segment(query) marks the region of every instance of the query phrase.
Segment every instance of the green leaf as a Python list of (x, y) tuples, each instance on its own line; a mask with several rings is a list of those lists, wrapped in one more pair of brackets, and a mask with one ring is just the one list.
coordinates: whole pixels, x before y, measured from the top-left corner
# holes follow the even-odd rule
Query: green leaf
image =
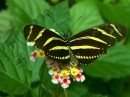
[(55, 29), (57, 33), (58, 32), (62, 37), (64, 34), (70, 34), (69, 27), (70, 20), (70, 16), (68, 4), (67, 0), (63, 2), (58, 4), (57, 5), (52, 7), (44, 12), (43, 14), (39, 15), (38, 19), (34, 22), (37, 24), (41, 24), (40, 25), (49, 29)]
[(70, 86), (67, 90), (68, 94), (69, 97), (108, 97), (104, 95), (90, 93), (88, 90), (88, 87), (84, 84), (86, 83), (82, 83), (72, 82)]
[(81, 97), (107, 97), (109, 96), (99, 94), (95, 94), (89, 93), (86, 95)]
[(130, 9), (128, 4), (127, 3), (123, 4), (124, 3), (118, 4), (111, 4), (99, 3), (99, 7), (101, 12), (105, 19), (106, 19), (110, 22), (114, 23), (118, 23), (124, 25), (128, 27), (130, 27), (129, 24), (130, 26), (130, 22), (127, 21), (130, 21), (130, 17), (129, 19), (130, 13)]
[(122, 45), (117, 45), (113, 47), (109, 50), (108, 54), (104, 55), (101, 57), (96, 61), (92, 64), (87, 67), (84, 66), (84, 69), (87, 74), (92, 76), (95, 77), (110, 78), (117, 78), (126, 76), (130, 75), (130, 69), (129, 71), (130, 65), (130, 52), (127, 48)]
[(124, 89), (125, 85), (124, 87), (124, 84), (126, 80), (125, 78), (121, 79), (122, 78), (118, 79), (112, 79), (110, 85), (111, 91), (115, 94), (119, 96), (120, 95), (122, 95), (125, 90)]
[(130, 50), (130, 42), (129, 44), (130, 38), (130, 32), (129, 34), (130, 30), (130, 26), (128, 30), (127, 28), (127, 33), (128, 31), (125, 41), (125, 46), (129, 48)]
[(4, 33), (3, 32), (10, 30), (13, 26), (14, 25), (12, 16), (11, 16), (7, 10), (4, 10), (0, 12), (0, 35)]
[(28, 90), (29, 88), (30, 90), (30, 71), (28, 70), (27, 61), (24, 57), (25, 56), (23, 56), (17, 52), (16, 47), (18, 46), (12, 46), (14, 47), (3, 45), (5, 44), (0, 44), (0, 56), (1, 54), (0, 61), (0, 90), (8, 93), (18, 94), (22, 94)]
[(27, 45), (27, 42), (24, 37), (23, 33), (19, 32), (17, 35), (16, 39), (15, 40), (15, 44), (17, 44), (17, 49), (19, 53), (23, 55), (26, 59), (27, 60), (27, 64), (29, 67), (32, 73), (32, 77), (31, 80), (32, 82), (36, 81), (40, 79), (39, 76), (40, 69), (43, 61), (43, 59), (39, 59), (34, 62), (30, 60), (31, 53), (38, 48), (34, 47), (31, 47)]
[(56, 85), (51, 82), (52, 78), (50, 74), (49, 76), (48, 70), (49, 72), (49, 68), (47, 68), (47, 64), (45, 64), (45, 61), (40, 70), (40, 72), (41, 86), (44, 91), (44, 93), (50, 95), (54, 93), (56, 91), (57, 85)]
[(77, 2), (81, 2), (85, 0), (83, 0), (74, 0)]
[(82, 2), (80, 2), (76, 4), (70, 9), (71, 19), (71, 27), (74, 23), (73, 29), (72, 27), (71, 29), (73, 33), (73, 35), (76, 33), (80, 32), (78, 31), (86, 30), (88, 28), (98, 25), (103, 23), (103, 21), (100, 14), (96, 4), (96, 2), (88, 0), (86, 2), (86, 0)]
[[(30, 60), (31, 52), (34, 51), (36, 48), (35, 47), (29, 47), (27, 46), (27, 41), (25, 41), (25, 38), (24, 38), (23, 33), (20, 32), (19, 33), (15, 34), (15, 37), (14, 40), (12, 41), (12, 44), (10, 44), (8, 42), (5, 42), (9, 47), (6, 47), (6, 49), (4, 48), (4, 45), (3, 46), (2, 45), (0, 49), (1, 49), (1, 53), (0, 54), (2, 53), (3, 55), (4, 53), (7, 54), (1, 58), (5, 58), (5, 62), (7, 61), (7, 62), (9, 62), (9, 63), (5, 63), (3, 62), (3, 64), (0, 65), (8, 65), (13, 66), (8, 68), (8, 70), (4, 73), (9, 72), (10, 74), (12, 73), (10, 71), (13, 71), (14, 70), (14, 72), (16, 72), (16, 74), (14, 73), (15, 75), (18, 73), (16, 71), (15, 69), (16, 69), (15, 64), (17, 66), (18, 65), (19, 67), (17, 71), (20, 71), (18, 72), (19, 73), (20, 72), (21, 73), (22, 71), (23, 75), (19, 75), (18, 78), (17, 77), (13, 79), (17, 80), (18, 82), (15, 81), (12, 81), (12, 83), (9, 84), (10, 86), (8, 86), (13, 88), (7, 89), (6, 88), (4, 89), (4, 87), (7, 87), (7, 85), (6, 85), (8, 83), (8, 80), (7, 79), (4, 79), (0, 81), (7, 80), (7, 81), (5, 85), (2, 82), (0, 84), (3, 84), (5, 86), (1, 87), (3, 91), (5, 91), (5, 92), (14, 93), (14, 94), (21, 94), (23, 93), (29, 89), (30, 91), (32, 91), (30, 87), (31, 82), (39, 81), (40, 78), (39, 78), (39, 70), (40, 70), (41, 65), (43, 61), (43, 59), (37, 60), (36, 62), (33, 62)], [(27, 80), (27, 78), (24, 78), (23, 79), (21, 78), (21, 79), (18, 79), (19, 78), (19, 76), (23, 77), (22, 76), (25, 76), (26, 77), (27, 75), (29, 75), (28, 81), (29, 80), (28, 83), (25, 83), (26, 80)], [(14, 84), (14, 86), (17, 86), (17, 85), (15, 85), (15, 83), (18, 84), (19, 87), (16, 88), (16, 90), (14, 90), (15, 88), (14, 87), (12, 87), (12, 84)], [(13, 33), (19, 32), (17, 30), (19, 29), (15, 30)], [(17, 62), (19, 60), (20, 62), (18, 62), (19, 64), (17, 64)], [(8, 56), (9, 56), (9, 58), (11, 58), (9, 61)], [(8, 75), (10, 76), (13, 77), (13, 75)], [(23, 68), (23, 71), (20, 70)], [(26, 86), (22, 86), (22, 84)], [(14, 35), (12, 37), (14, 37)], [(26, 70), (28, 70), (28, 72)], [(22, 82), (23, 80), (24, 82)], [(18, 82), (20, 82), (19, 84)], [(19, 85), (21, 83), (21, 85)], [(7, 56), (7, 55), (9, 55)], [(18, 58), (17, 57), (18, 56)], [(1, 60), (3, 60), (1, 59)], [(20, 67), (20, 66), (22, 66)], [(1, 69), (3, 69), (1, 68)], [(12, 69), (10, 70), (10, 69)], [(19, 70), (19, 69), (21, 69)], [(24, 69), (26, 69), (24, 70)], [(1, 73), (0, 74), (1, 75)], [(11, 79), (11, 80), (13, 80)], [(32, 93), (34, 93), (32, 92)], [(16, 59), (15, 58), (16, 58)], [(8, 60), (8, 61), (7, 60)], [(15, 63), (16, 62), (16, 63)], [(19, 65), (20, 64), (20, 65)], [(15, 77), (15, 76), (14, 76)], [(9, 78), (8, 78), (9, 79)], [(25, 80), (25, 81), (24, 80)], [(17, 88), (18, 88), (18, 89)], [(11, 90), (12, 90), (12, 91)], [(17, 91), (16, 91), (17, 90)]]
[(7, 0), (7, 5), (10, 12), (12, 16), (16, 22), (16, 25), (23, 25), (29, 23), (31, 23), (33, 19), (38, 18), (36, 17), (44, 11), (44, 10), (48, 8), (48, 7), (47, 3), (42, 0), (33, 0), (35, 1), (29, 0)]
[(85, 84), (74, 82), (73, 81), (68, 89), (68, 93), (69, 97), (81, 97), (87, 94), (88, 90), (87, 92), (87, 86), (86, 88)]

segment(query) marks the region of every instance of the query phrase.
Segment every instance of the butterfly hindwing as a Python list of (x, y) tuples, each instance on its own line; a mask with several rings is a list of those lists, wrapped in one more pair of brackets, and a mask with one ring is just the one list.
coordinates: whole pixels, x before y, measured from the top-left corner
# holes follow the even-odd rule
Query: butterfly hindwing
[(106, 25), (102, 25), (92, 28), (88, 29), (77, 34), (70, 38), (70, 47), (72, 51), (72, 52), (75, 56), (78, 59), (79, 63), (85, 64), (89, 64), (91, 63), (99, 57), (104, 54), (107, 53), (107, 48), (108, 48), (114, 45), (116, 41), (116, 38), (122, 39), (124, 38), (126, 33), (126, 29), (122, 26), (120, 25), (108, 24), (104, 24)]
[(50, 30), (37, 25), (27, 25), (26, 27), (25, 25), (24, 31), (24, 35), (26, 39), (30, 42), (34, 41), (35, 43), (34, 45), (43, 50), (44, 50), (46, 56), (55, 61), (64, 65), (65, 63), (65, 65), (69, 64), (70, 60), (70, 57), (68, 49), (65, 42), (63, 38), (58, 35), (58, 34), (53, 31)]

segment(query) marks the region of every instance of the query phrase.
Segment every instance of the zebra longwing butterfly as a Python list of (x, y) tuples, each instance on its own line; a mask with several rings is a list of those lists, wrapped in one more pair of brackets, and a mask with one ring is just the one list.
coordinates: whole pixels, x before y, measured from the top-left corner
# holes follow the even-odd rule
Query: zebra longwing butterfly
[(32, 24), (31, 24), (24, 27), (24, 35), (26, 39), (30, 42), (35, 42), (35, 46), (43, 50), (44, 50), (46, 56), (53, 60), (58, 62), (58, 63), (63, 65), (67, 65), (72, 61), (72, 57), (74, 57), (80, 65), (81, 64), (89, 64), (93, 62), (95, 60), (102, 55), (107, 53), (107, 48), (108, 48), (114, 45), (116, 41), (116, 37), (118, 39), (123, 39), (126, 35), (126, 30), (124, 26), (116, 24), (105, 24), (94, 27), (83, 31), (69, 38), (67, 37), (62, 37), (54, 31), (52, 30), (50, 30), (40, 26)]

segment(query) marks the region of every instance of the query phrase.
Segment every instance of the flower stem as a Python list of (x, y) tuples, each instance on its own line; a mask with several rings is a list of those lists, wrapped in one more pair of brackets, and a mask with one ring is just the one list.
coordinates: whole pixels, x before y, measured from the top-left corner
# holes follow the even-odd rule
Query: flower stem
[(67, 89), (64, 88), (63, 90), (64, 90), (65, 97), (68, 97), (68, 94)]

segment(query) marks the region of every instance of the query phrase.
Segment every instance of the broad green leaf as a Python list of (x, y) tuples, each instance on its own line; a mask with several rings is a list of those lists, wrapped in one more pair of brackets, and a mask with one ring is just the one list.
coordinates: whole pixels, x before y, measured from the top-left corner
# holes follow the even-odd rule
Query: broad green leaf
[(112, 82), (110, 83), (110, 87), (113, 93), (119, 96), (120, 95), (122, 95), (125, 90), (124, 89), (124, 84), (126, 81), (126, 79), (124, 78), (120, 79), (122, 78), (117, 78), (119, 79), (113, 79), (109, 82)]
[(9, 95), (6, 97), (15, 97), (17, 96)]
[[(22, 68), (20, 67), (23, 67), (23, 69), (26, 69), (22, 71), (23, 75), (19, 75), (18, 78), (14, 76), (14, 78), (16, 80), (12, 81), (13, 80), (13, 79), (10, 79), (12, 82), (13, 83), (8, 84), (11, 86), (8, 86), (13, 88), (7, 89), (3, 89), (4, 87), (8, 87), (6, 86), (1, 87), (3, 91), (11, 93), (20, 94), (21, 94), (29, 89), (30, 89), (31, 92), (30, 86), (31, 82), (38, 81), (40, 79), (39, 76), (39, 72), (41, 65), (43, 61), (43, 59), (40, 59), (35, 62), (30, 61), (31, 52), (35, 50), (37, 48), (33, 47), (28, 47), (24, 37), (23, 35), (24, 34), (20, 32), (18, 33), (17, 33), (14, 39), (15, 41), (12, 42), (12, 44), (13, 45), (7, 44), (11, 46), (4, 48), (4, 46), (1, 46), (1, 53), (4, 54), (4, 53), (7, 54), (3, 57), (1, 58), (5, 58), (5, 62), (10, 62), (8, 63), (1, 62), (4, 63), (0, 65), (6, 65), (7, 63), (7, 67), (9, 65), (13, 67), (8, 67), (8, 70), (4, 73), (6, 73), (6, 72), (11, 74), (10, 71), (12, 71), (16, 72), (16, 74), (14, 72), (15, 76), (17, 73), (16, 70), (16, 68), (18, 68), (17, 72), (18, 71), (19, 71), (18, 73), (20, 72), (21, 74), (21, 70)], [(29, 79), (28, 83), (27, 83), (21, 81), (27, 80), (27, 78), (19, 79), (18, 80), (19, 76), (24, 77), (25, 75), (25, 78), (28, 74), (29, 76), (28, 81)], [(13, 90), (16, 88), (12, 87), (12, 84), (14, 84), (14, 86), (18, 86), (16, 85), (15, 84), (15, 83), (19, 85), (19, 89)], [(12, 77), (13, 77), (13, 75), (7, 75)], [(14, 66), (16, 65), (16, 66), (18, 65), (19, 67), (20, 68)], [(4, 80), (7, 80), (6, 85), (8, 81), (7, 79), (6, 79)], [(28, 70), (29, 70), (29, 72), (25, 71)], [(10, 56), (11, 58), (9, 61)], [(18, 84), (22, 83), (21, 84), (21, 85)], [(5, 79), (1, 80), (2, 81)], [(4, 85), (3, 82), (2, 84)], [(9, 55), (9, 59), (8, 57)], [(18, 59), (17, 57), (18, 55)], [(18, 62), (19, 64), (17, 64)], [(22, 85), (23, 83), (23, 87)], [(17, 81), (19, 82), (16, 82)]]
[(77, 2), (81, 2), (85, 0), (83, 0), (74, 0)]
[(115, 78), (124, 77), (130, 75), (130, 52), (127, 48), (122, 45), (116, 45), (116, 46), (111, 48), (108, 53), (109, 54), (104, 55), (101, 57), (96, 61), (92, 64), (87, 67), (84, 66), (84, 69), (87, 74), (92, 76), (95, 77), (110, 78)]
[(58, 32), (62, 37), (64, 34), (70, 34), (69, 27), (70, 19), (70, 15), (69, 10), (68, 3), (69, 2), (65, 1), (61, 3), (60, 3), (55, 6), (52, 7), (44, 12), (43, 14), (39, 15), (38, 19), (34, 22), (37, 24), (41, 24), (40, 25), (49, 29), (55, 29), (57, 33)]
[(23, 55), (19, 54), (16, 49), (17, 49), (15, 45), (13, 47), (2, 44), (0, 44), (0, 56), (1, 54), (0, 61), (0, 90), (8, 93), (18, 94), (22, 94), (28, 90), (30, 89), (31, 91), (30, 86), (30, 72), (27, 65), (25, 64), (27, 64), (27, 60), (25, 59)]
[(14, 30), (16, 29), (13, 29), (0, 33), (0, 43), (6, 43), (7, 45), (12, 43), (16, 35), (15, 31)]
[(7, 0), (7, 5), (10, 12), (16, 22), (16, 25), (20, 25), (23, 24), (23, 25), (27, 23), (31, 23), (33, 19), (38, 18), (36, 17), (44, 11), (44, 10), (48, 8), (48, 7), (47, 3), (42, 0)]
[(125, 46), (129, 48), (130, 50), (130, 42), (129, 44), (130, 40), (130, 32), (129, 34), (130, 30), (130, 26), (127, 30), (127, 33), (128, 31), (125, 41), (124, 39), (125, 45)]
[(43, 95), (48, 94), (46, 95), (50, 95), (54, 93), (55, 90), (56, 92), (55, 88), (56, 90), (57, 85), (54, 85), (51, 81), (52, 77), (51, 79), (51, 75), (49, 75), (48, 70), (49, 72), (49, 68), (47, 68), (47, 65), (45, 63), (45, 61), (43, 65), (42, 63), (42, 66), (40, 70), (40, 78), (41, 90), (45, 91), (41, 94)]
[(31, 69), (32, 75), (32, 82), (35, 81), (39, 80), (39, 71), (43, 61), (43, 59), (38, 59), (38, 60), (34, 62), (30, 60), (31, 53), (38, 48), (34, 47), (31, 47), (27, 46), (27, 42), (24, 37), (23, 32), (20, 32), (19, 29), (21, 28), (17, 27), (15, 28), (17, 29), (13, 29), (7, 32), (7, 34), (4, 34), (3, 37), (2, 42), (8, 45), (13, 44), (17, 45), (16, 49), (18, 53), (22, 54), (25, 58), (27, 60), (27, 64), (25, 65), (29, 66), (30, 71)]
[(110, 22), (115, 23), (119, 23), (128, 27), (129, 27), (130, 23), (130, 22), (127, 21), (130, 21), (130, 17), (129, 19), (130, 13), (130, 8), (128, 4), (127, 3), (125, 4), (121, 3), (123, 4), (111, 4), (99, 3), (99, 7), (101, 12), (105, 19), (106, 19)]
[(89, 93), (86, 95), (81, 97), (107, 97), (109, 96), (99, 94), (95, 94)]
[(128, 91), (124, 91), (124, 92), (121, 97), (130, 97), (130, 92)]
[(76, 82), (72, 82), (69, 87), (68, 89), (68, 93), (69, 97), (84, 97), (84, 95), (86, 95), (88, 93), (87, 88), (85, 85), (85, 84), (80, 83)]
[(128, 0), (120, 0), (122, 4), (124, 4), (128, 6), (130, 5), (130, 1)]
[[(80, 32), (78, 31), (86, 30), (86, 29), (91, 27), (96, 26), (103, 23), (103, 19), (102, 19), (98, 9), (96, 5), (96, 2), (90, 1), (91, 0), (86, 0), (82, 2), (80, 2), (78, 3), (73, 6), (70, 10), (71, 17), (71, 21), (70, 25), (72, 26), (74, 23), (74, 25), (71, 29), (73, 33), (74, 34)], [(81, 17), (80, 19), (78, 18)]]
[(0, 12), (0, 35), (4, 33), (3, 32), (10, 30), (14, 25), (13, 18), (12, 17), (7, 10), (4, 10)]
[(19, 32), (17, 35), (15, 40), (15, 44), (17, 44), (17, 49), (19, 53), (23, 55), (26, 59), (27, 60), (27, 64), (25, 65), (28, 65), (32, 73), (31, 77), (31, 81), (33, 82), (39, 80), (40, 79), (39, 76), (40, 69), (43, 61), (43, 59), (39, 59), (34, 62), (30, 60), (31, 53), (35, 50), (39, 50), (35, 47), (31, 47), (27, 45), (27, 42), (24, 37), (23, 32)]

